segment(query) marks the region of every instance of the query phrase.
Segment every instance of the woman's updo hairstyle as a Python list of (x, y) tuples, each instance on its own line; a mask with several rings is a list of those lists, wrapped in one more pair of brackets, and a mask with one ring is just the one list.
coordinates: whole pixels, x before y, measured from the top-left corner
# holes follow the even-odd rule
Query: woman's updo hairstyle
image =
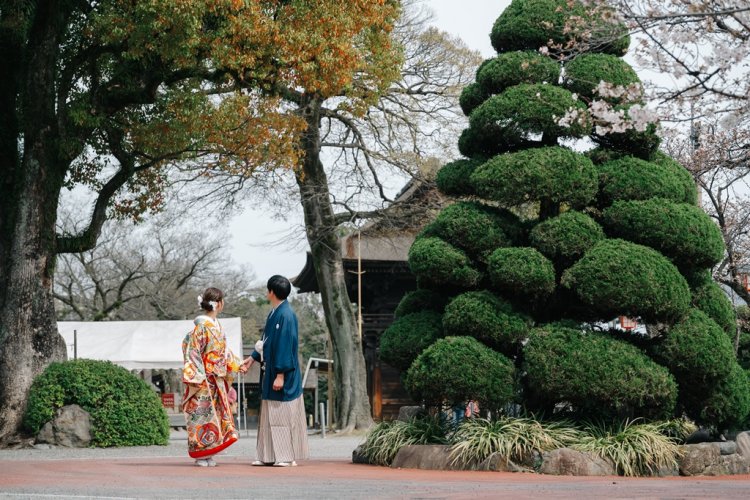
[(199, 298), (200, 308), (206, 311), (214, 311), (217, 304), (224, 299), (224, 293), (220, 289), (212, 287), (208, 287)]

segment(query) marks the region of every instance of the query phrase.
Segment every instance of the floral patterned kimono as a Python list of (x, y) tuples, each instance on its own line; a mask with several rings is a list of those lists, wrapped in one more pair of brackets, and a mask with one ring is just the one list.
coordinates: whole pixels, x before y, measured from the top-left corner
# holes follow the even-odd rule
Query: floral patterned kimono
[(234, 443), (238, 438), (228, 400), (228, 391), (232, 381), (232, 375), (238, 372), (242, 360), (227, 348), (225, 335), (218, 321), (206, 316), (198, 316), (195, 320), (195, 327), (192, 332), (188, 333), (183, 341), (184, 366), (183, 371), (183, 380), (185, 387), (182, 409), (185, 415), (188, 434), (188, 451), (190, 456), (197, 459), (203, 458), (216, 454)]

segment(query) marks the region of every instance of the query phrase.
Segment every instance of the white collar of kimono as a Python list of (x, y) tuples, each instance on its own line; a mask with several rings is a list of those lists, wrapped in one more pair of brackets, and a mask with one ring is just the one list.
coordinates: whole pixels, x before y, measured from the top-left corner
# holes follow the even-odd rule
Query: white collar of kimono
[(200, 315), (195, 318), (196, 325), (199, 322), (209, 321), (213, 323), (218, 325), (219, 323), (218, 318), (212, 318), (206, 315)]

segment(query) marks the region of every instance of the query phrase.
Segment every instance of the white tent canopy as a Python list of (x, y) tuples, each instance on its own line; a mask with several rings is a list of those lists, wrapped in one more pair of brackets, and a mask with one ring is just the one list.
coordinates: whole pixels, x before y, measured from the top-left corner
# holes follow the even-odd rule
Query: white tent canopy
[[(178, 321), (113, 321), (91, 322), (58, 322), (58, 329), (67, 344), (68, 359), (74, 359), (74, 343), (76, 343), (77, 357), (81, 358), (110, 361), (129, 370), (152, 369), (183, 369), (182, 340), (194, 327), (194, 320), (180, 320)], [(241, 318), (223, 318), (219, 320), (225, 331), (228, 346), (237, 356), (242, 356)]]

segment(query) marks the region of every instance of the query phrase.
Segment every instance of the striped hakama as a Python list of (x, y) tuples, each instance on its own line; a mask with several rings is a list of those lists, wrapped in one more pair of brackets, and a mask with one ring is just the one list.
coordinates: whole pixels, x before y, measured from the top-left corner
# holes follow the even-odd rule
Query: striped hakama
[(308, 458), (308, 446), (306, 418), (303, 397), (301, 396), (293, 400), (286, 402), (262, 399), (257, 440), (257, 460), (267, 463), (290, 462)]

